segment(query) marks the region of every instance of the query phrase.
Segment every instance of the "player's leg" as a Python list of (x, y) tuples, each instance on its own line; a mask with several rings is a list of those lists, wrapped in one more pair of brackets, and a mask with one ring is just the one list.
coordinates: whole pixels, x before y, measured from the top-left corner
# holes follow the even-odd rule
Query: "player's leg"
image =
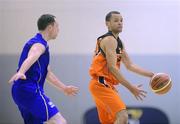
[(24, 124), (32, 124), (33, 122), (32, 116), (30, 112), (28, 112), (28, 110), (20, 106), (18, 106), (19, 110), (21, 113), (21, 115), (24, 121)]
[[(31, 113), (32, 114), (31, 119), (33, 122), (33, 124), (43, 124), (44, 121), (45, 123), (46, 124), (67, 124), (66, 120), (64, 118), (60, 113), (56, 106), (52, 103), (48, 97), (43, 94), (39, 95), (41, 96), (38, 95), (38, 96), (31, 105), (31, 109), (29, 110)], [(30, 124), (29, 122), (28, 124)]]
[(127, 124), (128, 122), (128, 115), (126, 110), (122, 110), (116, 113), (116, 119), (114, 123), (115, 124)]
[(128, 115), (127, 117), (126, 107), (124, 103), (121, 99), (118, 93), (115, 91), (111, 89), (108, 89), (108, 88), (103, 91), (105, 92), (103, 96), (103, 92), (99, 97), (99, 99), (103, 100), (104, 104), (106, 105), (106, 107), (110, 114), (113, 119), (114, 124), (127, 124)]
[(47, 124), (67, 124), (67, 123), (64, 117), (58, 112), (58, 113), (53, 116), (46, 122), (44, 123)]
[[(38, 108), (41, 108), (36, 106), (38, 105), (35, 103), (34, 105), (34, 101), (36, 101), (36, 92), (32, 91), (34, 90), (30, 90), (28, 89), (27, 91), (26, 87), (23, 87), (16, 84), (17, 85), (13, 85), (12, 90), (12, 95), (13, 99), (17, 105), (19, 110), (21, 113), (21, 115), (24, 121), (24, 124), (43, 124), (43, 120), (42, 120), (36, 116), (33, 115), (35, 114), (31, 111), (37, 110), (39, 112)], [(35, 107), (35, 109), (33, 109), (33, 104)]]
[(101, 123), (102, 124), (113, 124), (113, 119), (108, 111), (106, 107), (101, 101), (102, 100), (94, 99), (94, 101), (95, 101), (98, 113), (99, 120)]
[(108, 119), (109, 117), (108, 116), (108, 112), (107, 112), (105, 107), (102, 101), (98, 99), (99, 92), (98, 94), (99, 90), (99, 87), (102, 87), (102, 85), (100, 86), (98, 85), (98, 81), (96, 80), (91, 80), (90, 84), (89, 85), (89, 89), (93, 98), (94, 102), (95, 102), (98, 114), (99, 122), (100, 120), (101, 124), (105, 124), (109, 123)]
[(110, 112), (110, 114), (113, 119), (114, 124), (127, 124), (128, 116), (126, 111), (126, 107), (124, 103), (121, 99), (119, 95), (116, 91), (112, 90), (108, 90), (107, 92), (106, 90), (107, 94), (104, 98), (104, 100), (103, 100)]
[(47, 109), (46, 112), (47, 110), (47, 115), (48, 115), (47, 119), (46, 124), (67, 124), (67, 123), (64, 117), (62, 116), (57, 108), (53, 103), (45, 94), (41, 94), (41, 97), (43, 97), (43, 100)]
[[(90, 87), (89, 87), (93, 97), (95, 101), (97, 106), (100, 106), (97, 108), (99, 109), (98, 114), (99, 114), (100, 120), (104, 122), (109, 121), (108, 123), (112, 123), (112, 122), (114, 123), (116, 119), (116, 113), (117, 113), (122, 110), (126, 109), (126, 107), (124, 103), (121, 99), (119, 95), (116, 91), (109, 87), (107, 87), (99, 83), (98, 81), (92, 80), (90, 84)], [(108, 113), (108, 117), (103, 117), (105, 113)], [(107, 112), (104, 112), (100, 109), (98, 108), (103, 108), (105, 109), (103, 110)], [(100, 112), (101, 110), (102, 112)], [(119, 114), (118, 115), (119, 117)]]
[[(27, 107), (33, 116), (33, 118), (34, 122), (38, 122), (39, 121), (43, 123), (44, 121), (47, 124), (66, 124), (66, 120), (62, 117), (57, 108), (53, 103), (45, 94), (40, 91), (38, 91), (35, 97), (36, 98), (28, 102), (29, 103), (25, 106)], [(41, 124), (39, 123), (32, 123), (35, 124)]]

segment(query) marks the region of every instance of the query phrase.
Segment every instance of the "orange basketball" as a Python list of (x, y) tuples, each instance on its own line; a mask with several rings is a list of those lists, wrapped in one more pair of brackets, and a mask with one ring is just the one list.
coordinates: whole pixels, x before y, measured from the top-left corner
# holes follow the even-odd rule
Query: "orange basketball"
[(158, 73), (156, 74), (151, 78), (150, 83), (151, 90), (155, 93), (160, 94), (165, 94), (166, 93), (171, 89), (172, 83), (171, 79), (169, 75), (164, 73)]

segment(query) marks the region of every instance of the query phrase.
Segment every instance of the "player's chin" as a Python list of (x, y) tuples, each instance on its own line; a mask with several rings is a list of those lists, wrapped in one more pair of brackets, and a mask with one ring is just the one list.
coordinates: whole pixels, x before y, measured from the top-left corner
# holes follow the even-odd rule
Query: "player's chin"
[(122, 32), (122, 28), (118, 29), (118, 32), (121, 33)]
[(119, 28), (115, 31), (118, 33), (121, 33), (122, 31), (123, 30)]
[(54, 39), (52, 40), (56, 39), (57, 36), (55, 36), (51, 38)]

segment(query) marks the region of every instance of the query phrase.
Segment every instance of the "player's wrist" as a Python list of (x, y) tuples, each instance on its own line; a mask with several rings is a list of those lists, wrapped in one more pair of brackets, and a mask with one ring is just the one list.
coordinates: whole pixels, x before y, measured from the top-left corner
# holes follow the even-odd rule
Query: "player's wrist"
[(132, 85), (128, 88), (130, 92), (134, 94), (135, 90), (134, 85), (133, 87)]
[(133, 93), (134, 91), (134, 86), (132, 85), (128, 82), (127, 81), (125, 87), (131, 92)]
[(156, 73), (151, 72), (149, 77), (152, 78), (155, 74)]
[(67, 87), (66, 85), (63, 85), (61, 88), (64, 93), (66, 93)]

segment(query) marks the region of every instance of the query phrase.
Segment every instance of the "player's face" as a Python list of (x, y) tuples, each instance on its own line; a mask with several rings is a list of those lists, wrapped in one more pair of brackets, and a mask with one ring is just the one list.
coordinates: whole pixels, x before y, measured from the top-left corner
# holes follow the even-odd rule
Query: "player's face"
[(116, 33), (118, 33), (122, 32), (123, 24), (123, 19), (121, 15), (119, 14), (112, 14), (110, 21), (108, 22), (107, 23), (108, 28), (112, 31)]
[(55, 21), (53, 25), (51, 25), (50, 35), (51, 39), (56, 39), (57, 36), (59, 32), (59, 24)]

